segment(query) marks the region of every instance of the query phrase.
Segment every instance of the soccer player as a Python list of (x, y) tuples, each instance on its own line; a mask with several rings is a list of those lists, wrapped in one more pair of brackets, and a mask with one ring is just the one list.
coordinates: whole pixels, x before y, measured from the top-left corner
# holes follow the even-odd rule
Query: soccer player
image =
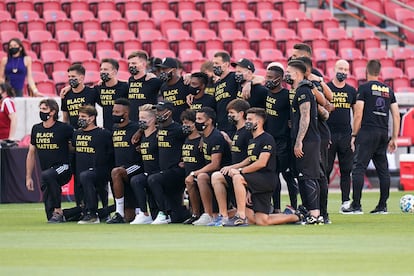
[(200, 72), (196, 72), (191, 75), (190, 85), (188, 89), (189, 90), (189, 94), (194, 96), (191, 104), (190, 105), (191, 110), (199, 110), (205, 106), (209, 107), (215, 110), (216, 108), (216, 104), (214, 96), (205, 93), (205, 90), (208, 83), (208, 75), (204, 73)]
[(114, 161), (114, 153), (111, 133), (107, 130), (97, 127), (95, 123), (97, 114), (96, 108), (90, 105), (86, 105), (79, 108), (79, 115), (78, 124), (80, 129), (75, 131), (72, 144), (75, 148), (76, 168), (76, 173), (84, 192), (85, 212), (83, 217), (77, 224), (92, 224), (101, 222), (97, 213), (98, 205), (98, 194), (104, 207), (108, 204), (108, 196), (107, 187)]
[[(400, 124), (399, 108), (395, 98), (393, 90), (378, 80), (381, 70), (381, 63), (377, 60), (370, 60), (367, 64), (366, 70), (367, 74), (367, 82), (358, 88), (357, 99), (354, 109), (354, 118), (352, 132), (351, 147), (355, 149), (354, 164), (352, 172), (353, 200), (350, 208), (343, 210), (343, 213), (352, 214), (363, 214), (361, 204), (362, 190), (364, 182), (364, 175), (369, 162), (372, 158), (379, 178), (380, 188), (380, 197), (377, 206), (369, 213), (376, 214), (387, 214), (387, 200), (389, 196), (390, 180), (386, 151), (393, 152), (397, 149), (397, 140)], [(391, 112), (393, 124), (390, 140), (388, 134), (389, 111)]]
[[(250, 108), (247, 112), (247, 116), (245, 125), (246, 129), (252, 132), (253, 138), (250, 140), (248, 148), (248, 157), (241, 162), (235, 165), (230, 169), (229, 174), (232, 177), (237, 204), (237, 214), (222, 225), (225, 226), (240, 226), (247, 225), (248, 223), (260, 225), (272, 225), (288, 223), (293, 223), (299, 221), (299, 216), (292, 214), (269, 214), (271, 207), (271, 199), (276, 183), (276, 166), (275, 143), (273, 137), (264, 131), (264, 125), (266, 118), (266, 113), (264, 109), (260, 108)], [(248, 208), (245, 207), (248, 203)]]
[(73, 132), (73, 128), (66, 124), (58, 121), (59, 106), (54, 99), (42, 99), (39, 105), (39, 114), (42, 122), (33, 126), (31, 133), (31, 140), (26, 161), (26, 186), (28, 190), (34, 191), (33, 180), (32, 176), (35, 164), (36, 155), (38, 155), (42, 172), (41, 173), (41, 186), (47, 219), (49, 223), (60, 223), (65, 221), (61, 207), (61, 186), (67, 183), (70, 179), (72, 174), (69, 159), (69, 147)]
[(138, 129), (138, 123), (130, 121), (129, 117), (130, 109), (130, 104), (128, 100), (124, 98), (120, 98), (115, 101), (112, 114), (112, 120), (115, 124), (112, 136), (114, 150), (115, 166), (111, 172), (111, 176), (113, 187), (113, 192), (116, 209), (114, 216), (106, 223), (111, 224), (122, 223), (133, 220), (135, 213), (130, 211), (135, 209), (136, 200), (130, 185), (130, 178), (142, 171), (141, 157), (135, 146), (131, 141), (132, 137)]
[(338, 156), (340, 175), (340, 183), (342, 202), (340, 212), (350, 207), (351, 169), (352, 171), (353, 157), (353, 152), (350, 145), (352, 128), (351, 127), (351, 108), (353, 110), (356, 100), (356, 89), (346, 83), (346, 79), (349, 72), (349, 63), (345, 60), (338, 60), (335, 65), (335, 77), (328, 84), (333, 93), (333, 100), (332, 102), (335, 109), (331, 112), (328, 120), (327, 121), (331, 134), (331, 144), (328, 150), (328, 161), (327, 172), (328, 180), (333, 168), (333, 166), (336, 155)]

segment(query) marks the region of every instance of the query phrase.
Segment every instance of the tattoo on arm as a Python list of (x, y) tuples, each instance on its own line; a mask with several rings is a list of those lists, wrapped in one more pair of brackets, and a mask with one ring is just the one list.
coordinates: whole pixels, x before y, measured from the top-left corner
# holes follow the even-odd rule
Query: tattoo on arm
[(298, 133), (295, 141), (302, 142), (304, 138), (309, 127), (310, 119), (310, 111), (311, 103), (309, 102), (304, 102), (306, 103), (302, 103), (299, 107), (300, 113), (300, 117)]

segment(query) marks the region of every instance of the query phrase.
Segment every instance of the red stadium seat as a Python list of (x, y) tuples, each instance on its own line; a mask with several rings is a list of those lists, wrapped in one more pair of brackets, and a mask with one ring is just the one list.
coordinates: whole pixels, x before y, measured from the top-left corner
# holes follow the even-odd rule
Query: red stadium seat
[[(3, 19), (0, 13), (0, 32), (3, 31), (18, 31), (18, 25), (16, 20), (14, 19), (7, 18)], [(7, 12), (6, 12), (7, 14), (9, 13)], [(1, 10), (0, 12), (2, 12)]]
[(414, 67), (409, 67), (407, 68), (406, 69), (406, 73), (410, 81), (410, 86), (414, 87)]
[(178, 57), (183, 64), (184, 70), (186, 72), (191, 72), (195, 69), (197, 68), (193, 67), (193, 62), (198, 61), (204, 60), (203, 55), (200, 51), (196, 50), (181, 50), (179, 51), (179, 55)]
[(219, 34), (219, 30), (226, 28), (235, 28), (235, 24), (233, 18), (230, 18), (226, 12), (222, 10), (206, 10), (206, 18), (209, 23), (210, 28), (214, 30), (217, 34)]
[(273, 29), (273, 34), (275, 38), (277, 47), (276, 48), (280, 50), (286, 55), (286, 51), (291, 48), (294, 44), (302, 42), (297, 36), (295, 32), (295, 31), (292, 30), (287, 28), (280, 28), (278, 29)]
[(173, 11), (176, 15), (177, 16), (179, 16), (180, 11), (187, 10), (195, 10), (195, 4), (194, 0), (169, 0), (169, 9)]
[(132, 31), (128, 30), (113, 30), (111, 34), (114, 44), (114, 49), (121, 53), (122, 57), (124, 54), (124, 46), (126, 42), (131, 43), (136, 42), (136, 46), (139, 46), (139, 49), (141, 44), (139, 40), (135, 37), (135, 35)]
[(323, 34), (320, 29), (312, 28), (304, 28), (300, 30), (299, 31), (299, 36), (304, 41), (302, 42), (308, 44), (313, 48), (311, 49), (322, 48), (329, 48), (329, 43), (325, 36)]
[(248, 8), (247, 1), (245, 0), (221, 0), (221, 5), (223, 10), (226, 11), (230, 16), (232, 12), (233, 11), (239, 9), (247, 10)]
[(357, 67), (359, 68), (355, 68), (353, 74), (355, 77), (357, 81), (357, 86), (355, 86), (355, 87), (359, 86), (365, 82), (366, 82), (366, 68), (364, 67)]
[(366, 28), (355, 28), (353, 29), (352, 30), (352, 37), (354, 38), (355, 42), (355, 47), (359, 49), (364, 53), (365, 53), (365, 49), (370, 48), (379, 48), (381, 47), (381, 43), (379, 38), (377, 37), (376, 36), (373, 30)]
[[(63, 70), (67, 69), (70, 65), (70, 64), (66, 59), (65, 53), (61, 51), (55, 50), (46, 50), (41, 52), (41, 58), (43, 62), (45, 73), (50, 77), (48, 78), (52, 78), (52, 74), (54, 71)], [(61, 69), (56, 67), (62, 67), (62, 61), (66, 62), (67, 67)], [(54, 65), (59, 62), (59, 66)]]
[(85, 85), (89, 85), (90, 86), (94, 85), (100, 81), (100, 74), (99, 70), (94, 71), (90, 70), (86, 70), (85, 74), (85, 78), (84, 81)]
[(406, 71), (407, 68), (406, 63), (407, 59), (413, 59), (414, 57), (414, 49), (406, 47), (398, 47), (392, 49), (392, 54), (394, 58), (395, 62), (395, 66), (396, 66)]
[(392, 57), (388, 56), (388, 51), (382, 48), (367, 48), (365, 53), (368, 60), (375, 59), (376, 59), (380, 60), (382, 67), (385, 67), (394, 66), (394, 60)]
[(138, 30), (149, 29), (156, 29), (156, 27), (155, 22), (151, 19), (149, 17), (147, 13), (147, 12), (139, 10), (127, 10), (126, 9), (125, 16), (127, 20), (129, 29), (133, 31), (136, 37), (138, 34)]
[(392, 82), (392, 87), (394, 91), (397, 90), (398, 90), (402, 87), (408, 87), (410, 86), (410, 82), (407, 76), (404, 76), (396, 78), (390, 80), (391, 84)]
[(40, 17), (42, 17), (44, 13), (44, 11), (58, 11), (61, 9), (61, 5), (59, 0), (33, 0), (34, 6), (34, 10), (37, 12)]
[(400, 8), (395, 9), (395, 12), (396, 20), (402, 23), (406, 19), (414, 18), (414, 11), (408, 10), (410, 9), (402, 8), (400, 5)]
[(155, 44), (159, 45), (162, 44), (165, 46), (165, 49), (168, 49), (169, 45), (167, 40), (163, 37), (160, 31), (156, 30), (149, 29), (145, 29), (143, 30), (139, 30), (139, 34), (138, 36), (141, 42), (143, 50), (144, 50), (150, 55), (151, 55), (152, 45)]
[(275, 0), (274, 2), (274, 6), (275, 10), (278, 10), (284, 16), (286, 11), (291, 9), (298, 10), (300, 5), (299, 1), (295, 0)]
[(85, 30), (89, 30), (91, 29), (98, 30), (102, 27), (101, 26), (99, 22), (94, 16), (92, 12), (87, 10), (72, 10), (71, 12), (71, 16), (73, 23), (74, 29), (80, 33), (82, 37), (83, 35)]
[(167, 57), (170, 57), (175, 58), (176, 56), (174, 52), (170, 50), (166, 49), (163, 50), (159, 49), (157, 50), (153, 50), (152, 56), (155, 57), (163, 59)]
[[(123, 51), (121, 48), (120, 54), (121, 52), (122, 56), (126, 58), (127, 57), (126, 52), (130, 50), (133, 50), (142, 49), (142, 45), (140, 40), (136, 39), (138, 40), (132, 40), (124, 41), (123, 44)], [(116, 50), (116, 45), (115, 48)]]
[(162, 27), (161, 23), (168, 19), (177, 20), (177, 19), (173, 11), (167, 10), (159, 9), (161, 10), (156, 10), (152, 11), (152, 16), (151, 16), (156, 24), (156, 26), (160, 28)]
[(339, 49), (344, 48), (351, 48), (355, 47), (355, 43), (354, 39), (350, 38), (347, 33), (345, 29), (341, 28), (331, 28), (327, 30), (326, 31), (326, 35), (330, 45), (330, 48), (334, 49), (337, 54), (339, 54)]
[(61, 89), (66, 86), (66, 85), (68, 82), (68, 75), (66, 70), (64, 71), (54, 71), (52, 74), (56, 89), (57, 93), (59, 94)]
[(292, 29), (297, 33), (299, 32), (297, 31), (303, 28), (312, 28), (314, 27), (313, 22), (310, 18), (307, 17), (306, 13), (300, 10), (299, 10), (289, 9), (291, 10), (286, 10), (284, 14), (285, 14), (286, 19), (288, 22), (288, 27)]
[(59, 44), (59, 46), (60, 50), (64, 52), (67, 57), (68, 57), (70, 51), (75, 50), (86, 50), (87, 48), (86, 43), (82, 38), (81, 40), (80, 35), (77, 31), (71, 30), (60, 30), (56, 32), (56, 37)]
[[(397, 9), (401, 9), (401, 6), (398, 4), (394, 2), (389, 0), (385, 0), (384, 2), (383, 0), (384, 7), (384, 11), (386, 16), (393, 18), (391, 19), (397, 20), (396, 13)], [(405, 10), (407, 9), (402, 9)]]
[[(408, 43), (413, 44), (414, 44), (414, 33), (403, 29), (402, 31), (405, 36)], [(414, 18), (408, 18), (403, 20), (403, 24), (408, 27), (412, 29), (414, 29)]]
[(105, 31), (99, 30), (86, 30), (84, 34), (85, 41), (87, 45), (88, 50), (92, 52), (95, 57), (97, 55), (96, 54), (98, 50), (109, 49), (113, 49), (113, 43), (112, 39), (109, 39)]
[(54, 82), (51, 80), (44, 80), (36, 82), (36, 86), (39, 91), (44, 95), (46, 96), (55, 97), (58, 95), (56, 90)]
[(119, 80), (124, 81), (128, 81), (131, 75), (128, 71), (118, 71), (117, 76)]
[(168, 0), (162, 0), (164, 1), (158, 0), (141, 0), (142, 9), (147, 12), (150, 16), (154, 18), (155, 17), (153, 13), (154, 10), (167, 10), (169, 9)]
[(102, 30), (106, 31), (107, 35), (109, 36), (112, 30), (120, 29), (124, 30), (128, 30), (128, 24), (126, 20), (122, 18), (122, 17), (121, 13), (115, 10), (99, 10), (98, 13), (98, 18), (101, 24)]
[(397, 87), (394, 91), (394, 92), (399, 93), (414, 93), (414, 87), (410, 86), (406, 87)]
[(274, 38), (270, 36), (269, 32), (265, 29), (257, 28), (259, 29), (250, 29), (246, 30), (246, 36), (250, 43), (250, 48), (256, 52), (256, 54), (259, 54), (259, 50), (262, 49), (272, 49), (276, 48), (276, 42)]
[(323, 32), (330, 28), (339, 28), (339, 21), (334, 17), (330, 11), (326, 10), (318, 9), (316, 9), (311, 11), (311, 18), (314, 24), (314, 27), (319, 29)]
[(232, 12), (232, 16), (236, 25), (236, 28), (241, 30), (245, 34), (247, 29), (256, 28), (260, 28), (262, 27), (261, 22), (255, 15), (252, 11), (247, 10), (242, 10), (238, 9), (240, 10), (233, 10)]
[(142, 10), (141, 1), (139, 0), (115, 0), (115, 5), (117, 10), (121, 13), (124, 18), (125, 15), (127, 10), (131, 10), (129, 11), (136, 10)]
[(86, 71), (99, 71), (100, 69), (100, 63), (95, 59), (89, 59), (82, 61), (82, 64)]
[[(368, 1), (364, 1), (363, 4), (365, 7), (375, 11), (380, 14), (385, 14), (383, 4), (381, 0), (370, 0)], [(381, 24), (383, 20), (382, 18), (368, 11), (361, 9), (357, 9), (359, 10), (359, 14), (362, 14), (366, 20), (372, 24), (377, 26)]]
[(209, 26), (207, 20), (203, 18), (201, 12), (194, 10), (180, 10), (179, 13), (179, 17), (182, 23), (182, 25), (183, 29), (187, 30), (190, 34), (191, 35), (193, 34), (193, 30), (197, 29), (207, 29)]
[(400, 68), (396, 67), (382, 67), (381, 70), (381, 77), (385, 84), (389, 86), (393, 89), (394, 89), (394, 85), (397, 84), (397, 86), (409, 86), (409, 82), (408, 77), (404, 76), (403, 72)]
[[(223, 46), (225, 50), (231, 54), (232, 54), (233, 50), (237, 48), (247, 49), (249, 48), (249, 44), (248, 40), (244, 37), (241, 31), (237, 29), (221, 29), (220, 32), (220, 36), (223, 41)], [(237, 47), (234, 46), (237, 44)]]
[(12, 19), (12, 18), (11, 14), (7, 11), (5, 10), (1, 10), (0, 8), (0, 20)]
[(243, 58), (244, 58), (248, 59), (252, 61), (256, 59), (257, 59), (256, 53), (252, 50), (248, 49), (237, 49), (233, 51), (233, 56), (234, 60), (239, 60)]
[(72, 63), (77, 62), (82, 62), (86, 61), (90, 59), (93, 59), (93, 56), (91, 52), (84, 50), (74, 50), (70, 52), (69, 53), (69, 59), (70, 59)]
[(46, 73), (39, 71), (32, 71), (33, 80), (36, 82), (45, 81), (49, 80), (49, 79)]
[(61, 0), (61, 4), (62, 10), (66, 13), (67, 17), (71, 17), (71, 11), (72, 11), (78, 10), (89, 11), (89, 9), (88, 2), (84, 0)]
[(281, 51), (276, 49), (260, 49), (259, 54), (259, 59), (262, 60), (263, 64), (263, 68), (264, 66), (266, 68), (269, 63), (276, 61), (286, 61), (286, 59)]
[(98, 51), (96, 56), (99, 61), (100, 61), (105, 58), (112, 58), (118, 60), (122, 58), (121, 54), (118, 51), (114, 50), (100, 50)]
[[(270, 33), (272, 30), (272, 22), (275, 20), (281, 20), (282, 18), (279, 11), (273, 10), (259, 10), (258, 13), (258, 17), (261, 22), (263, 28), (267, 29)], [(286, 26), (284, 27), (287, 27), (287, 23), (286, 21)]]
[(198, 10), (205, 16), (207, 10), (219, 10), (222, 8), (221, 5), (221, 1), (219, 0), (195, 0), (195, 8)]
[(1, 32), (0, 33), (0, 41), (1, 41), (3, 46), (3, 50), (6, 52), (8, 52), (8, 42), (13, 38), (17, 38), (21, 40), (23, 44), (25, 49), (30, 49), (30, 42), (26, 39), (25, 39), (23, 34), (21, 32), (17, 31), (3, 31)]
[(99, 18), (99, 11), (106, 10), (111, 10), (115, 11), (116, 9), (115, 2), (112, 0), (88, 0), (89, 9), (94, 15), (94, 16)]
[(248, 9), (251, 10), (258, 16), (260, 11), (263, 11), (274, 10), (273, 1), (271, 0), (247, 0), (248, 4)]
[(33, 1), (31, 0), (6, 0), (6, 8), (13, 18), (15, 18), (15, 12), (19, 10), (32, 10), (33, 12), (34, 8)]
[(38, 13), (32, 10), (17, 10), (15, 13), (17, 24), (18, 22), (18, 27), (21, 32), (27, 37), (28, 36), (29, 26), (30, 24), (30, 30), (45, 30), (46, 28), (45, 22), (39, 17)]
[(171, 29), (167, 31), (167, 38), (169, 42), (170, 48), (170, 49), (174, 51), (177, 56), (178, 54), (180, 49), (196, 49), (196, 44), (194, 40), (189, 36), (188, 32), (182, 29)]
[(28, 37), (31, 42), (31, 49), (36, 53), (37, 57), (40, 57), (42, 51), (47, 50), (58, 50), (59, 46), (57, 40), (53, 39), (51, 33), (47, 31), (32, 31), (30, 32), (29, 33), (29, 37)]
[(328, 68), (333, 68), (335, 64), (338, 59), (334, 50), (327, 48), (316, 48), (318, 49), (313, 49), (313, 54), (314, 62), (315, 60), (314, 66), (318, 68), (321, 68), (326, 75), (329, 72)]
[(46, 25), (46, 29), (51, 33), (54, 38), (56, 34), (56, 30), (60, 30), (65, 29), (69, 30), (73, 29), (72, 22), (72, 21), (67, 18), (65, 13), (63, 11), (57, 10), (45, 10), (43, 13), (43, 17), (45, 21)]
[(339, 56), (343, 59), (347, 60), (350, 64), (350, 70), (353, 75), (353, 72), (354, 68), (361, 67), (365, 67), (366, 65), (367, 60), (363, 55), (360, 49), (354, 48), (345, 48), (339, 50)]

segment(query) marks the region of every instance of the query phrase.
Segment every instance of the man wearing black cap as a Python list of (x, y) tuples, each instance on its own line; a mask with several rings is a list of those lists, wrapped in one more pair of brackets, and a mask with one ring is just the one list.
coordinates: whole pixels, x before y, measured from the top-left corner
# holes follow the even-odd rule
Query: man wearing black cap
[(165, 101), (168, 101), (174, 103), (174, 108), (172, 116), (173, 120), (180, 123), (180, 117), (181, 113), (189, 107), (186, 101), (186, 97), (189, 93), (189, 86), (184, 84), (184, 80), (178, 72), (178, 64), (176, 59), (172, 58), (163, 58), (162, 63), (157, 66), (161, 68), (159, 78), (163, 83), (160, 89), (160, 93)]
[[(236, 69), (235, 73), (235, 79), (238, 84), (238, 88), (237, 97), (240, 98), (244, 98), (243, 96), (242, 89), (246, 83), (253, 81), (253, 74), (255, 70), (254, 64), (248, 59), (243, 58), (236, 62), (230, 64)], [(265, 104), (267, 95), (267, 89), (263, 86), (259, 84), (254, 84), (252, 83), (251, 87), (250, 98), (246, 99), (249, 103), (251, 107), (256, 107), (265, 108)]]
[(148, 183), (159, 209), (157, 217), (152, 224), (166, 224), (172, 222), (182, 222), (190, 216), (183, 205), (183, 194), (185, 186), (185, 171), (183, 167), (180, 167), (182, 146), (185, 140), (185, 136), (179, 123), (173, 121), (172, 116), (174, 108), (173, 102), (163, 101), (156, 105), (157, 122), (159, 127), (158, 132), (158, 145), (160, 172), (152, 174), (148, 177)]

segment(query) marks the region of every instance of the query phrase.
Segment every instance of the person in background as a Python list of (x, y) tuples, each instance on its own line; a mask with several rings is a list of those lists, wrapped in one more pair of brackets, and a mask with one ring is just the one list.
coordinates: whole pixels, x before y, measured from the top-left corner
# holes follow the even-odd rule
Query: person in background
[(205, 89), (205, 93), (214, 96), (215, 92), (215, 83), (218, 78), (219, 77), (215, 76), (213, 68), (214, 68), (214, 65), (212, 61), (205, 61), (201, 66), (200, 71), (203, 73), (207, 74), (208, 78), (208, 82)]
[(14, 104), (13, 97), (15, 96), (14, 92), (12, 88), (9, 84), (5, 83), (0, 83), (0, 93), (1, 97), (0, 104), (0, 140), (4, 140), (6, 139), (10, 140), (14, 140), (17, 126), (17, 118), (16, 109)]

